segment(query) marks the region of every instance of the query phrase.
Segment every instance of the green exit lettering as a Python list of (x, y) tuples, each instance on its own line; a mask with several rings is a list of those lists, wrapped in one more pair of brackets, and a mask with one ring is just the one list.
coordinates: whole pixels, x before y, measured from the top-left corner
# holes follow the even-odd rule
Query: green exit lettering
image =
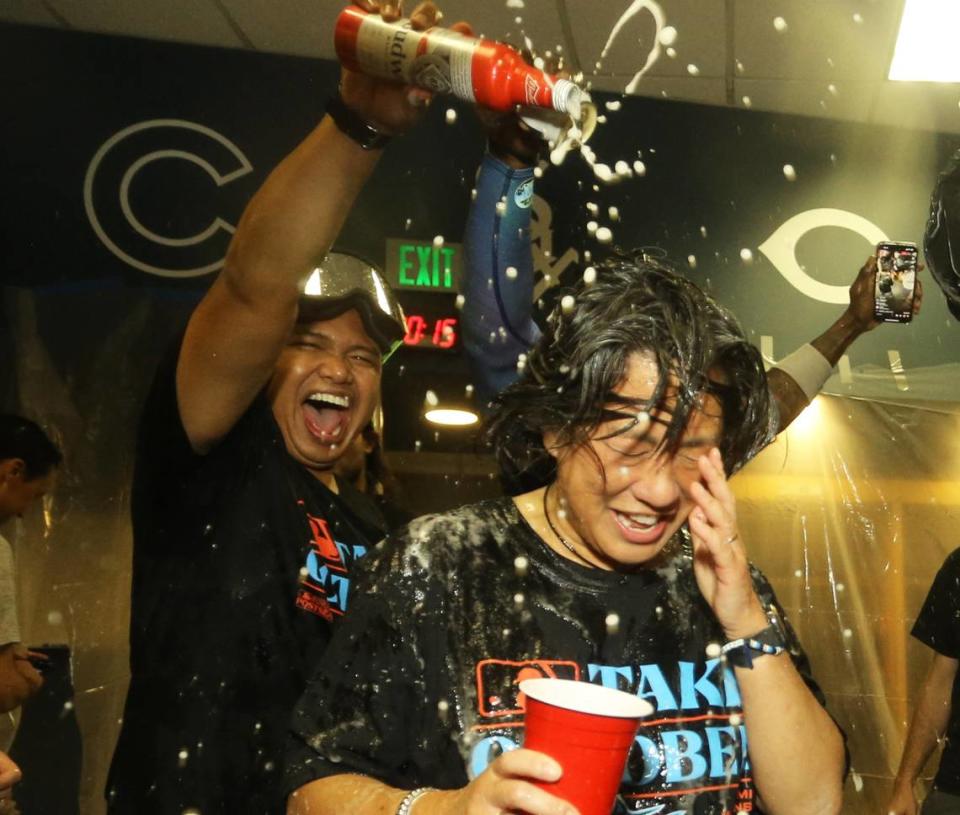
[(445, 246), (401, 244), (399, 250), (398, 282), (402, 286), (421, 288), (453, 289), (452, 267), (455, 249)]

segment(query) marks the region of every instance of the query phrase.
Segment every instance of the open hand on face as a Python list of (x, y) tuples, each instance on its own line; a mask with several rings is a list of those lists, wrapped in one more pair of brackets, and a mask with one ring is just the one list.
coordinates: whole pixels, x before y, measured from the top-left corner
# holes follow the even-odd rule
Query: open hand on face
[(698, 463), (701, 479), (690, 486), (690, 494), (696, 506), (691, 512), (688, 522), (694, 545), (694, 573), (701, 592), (715, 614), (729, 640), (750, 636), (767, 627), (767, 619), (753, 586), (747, 556), (737, 528), (735, 499), (727, 481), (720, 452), (714, 447), (708, 454), (700, 457)]
[[(416, 123), (431, 100), (432, 94), (428, 91), (355, 72), (344, 67), (342, 71), (340, 91), (345, 104), (364, 120), (380, 131), (389, 134), (400, 134)], [(403, 15), (402, 0), (356, 0), (355, 4), (369, 13), (379, 13), (386, 21), (395, 21)], [(413, 30), (425, 30), (437, 24), (442, 16), (436, 5), (430, 1), (420, 3), (409, 16)], [(468, 35), (472, 35), (472, 30), (468, 24), (460, 22), (449, 27), (453, 30)]]

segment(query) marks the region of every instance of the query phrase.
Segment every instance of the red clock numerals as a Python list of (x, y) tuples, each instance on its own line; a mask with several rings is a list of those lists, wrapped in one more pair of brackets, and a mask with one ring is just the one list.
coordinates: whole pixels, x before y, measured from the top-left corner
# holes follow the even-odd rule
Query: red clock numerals
[(407, 331), (403, 341), (405, 345), (413, 347), (417, 346), (444, 349), (449, 349), (455, 347), (458, 341), (457, 328), (457, 317), (442, 317), (432, 321), (432, 330), (428, 332), (431, 326), (422, 314), (407, 314)]

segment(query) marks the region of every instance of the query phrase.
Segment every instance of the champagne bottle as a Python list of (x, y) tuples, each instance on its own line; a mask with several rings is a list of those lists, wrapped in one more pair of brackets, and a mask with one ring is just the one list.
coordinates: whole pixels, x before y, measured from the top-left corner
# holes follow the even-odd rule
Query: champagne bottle
[(451, 94), (463, 100), (496, 110), (507, 111), (520, 106), (552, 109), (579, 119), (583, 94), (577, 86), (568, 80), (552, 76), (526, 63), (517, 51), (509, 46), (490, 40), (472, 37), (438, 27), (422, 31), (414, 31), (406, 18), (389, 23), (379, 16), (350, 5), (339, 15), (335, 28), (335, 47), (339, 60), (350, 70), (419, 87), (440, 94)]

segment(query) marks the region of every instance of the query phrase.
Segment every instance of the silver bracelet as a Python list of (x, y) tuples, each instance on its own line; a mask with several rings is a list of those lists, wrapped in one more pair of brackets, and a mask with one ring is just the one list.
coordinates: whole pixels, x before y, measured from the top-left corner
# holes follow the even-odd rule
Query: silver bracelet
[(421, 797), (430, 792), (435, 791), (435, 788), (427, 787), (423, 787), (412, 790), (408, 793), (401, 802), (397, 810), (396, 815), (410, 815), (414, 803)]

